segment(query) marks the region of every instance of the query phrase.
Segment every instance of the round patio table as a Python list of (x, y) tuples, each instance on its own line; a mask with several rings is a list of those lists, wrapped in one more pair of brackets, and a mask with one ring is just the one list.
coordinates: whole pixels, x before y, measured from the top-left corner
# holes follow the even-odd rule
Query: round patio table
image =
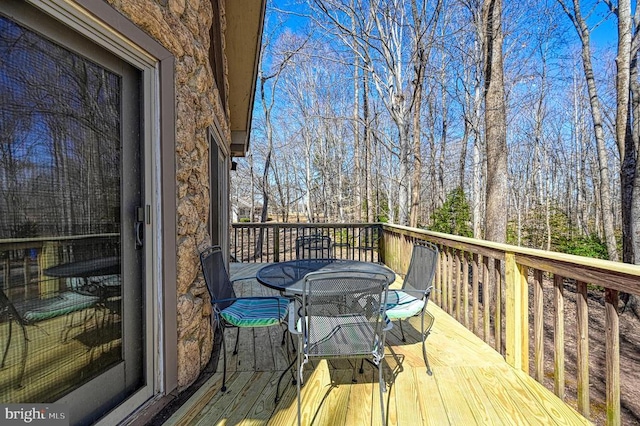
[(86, 278), (94, 276), (100, 276), (120, 274), (121, 264), (119, 255), (110, 257), (99, 258), (60, 264), (46, 269), (42, 272), (48, 276), (65, 278), (66, 277), (73, 277)]
[(109, 297), (120, 295), (121, 288), (121, 279), (91, 280), (91, 278), (98, 277), (104, 277), (121, 274), (121, 259), (118, 255), (113, 257), (97, 258), (60, 264), (46, 269), (42, 272), (47, 276), (63, 278), (79, 278), (83, 280), (84, 284), (73, 289), (76, 293), (93, 296), (102, 295), (105, 299)]
[(341, 271), (350, 272), (360, 272), (381, 275), (385, 276), (388, 284), (394, 283), (396, 277), (395, 272), (383, 265), (375, 263), (351, 260), (335, 259), (300, 259), (270, 264), (260, 269), (257, 273), (256, 278), (261, 284), (273, 289), (277, 290), (286, 295), (303, 295), (305, 276), (310, 273), (319, 271), (328, 272), (337, 272)]

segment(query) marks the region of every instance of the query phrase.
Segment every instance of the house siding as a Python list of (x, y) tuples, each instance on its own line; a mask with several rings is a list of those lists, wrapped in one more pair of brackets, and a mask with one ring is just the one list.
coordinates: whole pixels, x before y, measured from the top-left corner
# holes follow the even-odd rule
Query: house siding
[(209, 182), (209, 147), (206, 129), (213, 124), (215, 116), (226, 144), (230, 145), (231, 135), (226, 113), (220, 99), (209, 60), (210, 30), (213, 18), (219, 19), (223, 34), (225, 28), (224, 5), (220, 4), (220, 17), (214, 17), (210, 0), (168, 0), (164, 1), (134, 0), (107, 0), (107, 2), (162, 45), (175, 56), (176, 144), (175, 148), (176, 174), (177, 245), (176, 249), (177, 271), (176, 283), (177, 301), (177, 348), (178, 388), (183, 389), (193, 383), (209, 360), (213, 344), (210, 319), (211, 311), (208, 294), (200, 272), (199, 251), (212, 242), (208, 230), (210, 197)]

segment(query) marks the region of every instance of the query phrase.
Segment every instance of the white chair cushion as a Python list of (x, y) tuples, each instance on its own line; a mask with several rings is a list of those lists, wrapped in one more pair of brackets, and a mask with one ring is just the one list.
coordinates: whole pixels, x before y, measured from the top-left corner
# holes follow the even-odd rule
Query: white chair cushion
[(389, 290), (387, 298), (386, 311), (387, 317), (391, 320), (403, 319), (408, 318), (417, 314), (423, 309), (425, 301), (423, 299), (419, 299), (400, 290)]

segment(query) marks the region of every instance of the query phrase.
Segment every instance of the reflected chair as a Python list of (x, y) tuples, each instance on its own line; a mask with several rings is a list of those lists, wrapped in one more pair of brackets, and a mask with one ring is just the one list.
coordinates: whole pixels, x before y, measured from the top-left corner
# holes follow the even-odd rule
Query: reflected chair
[[(407, 342), (402, 326), (402, 320), (421, 314), (421, 335), (423, 356), (428, 374), (433, 375), (428, 361), (425, 342), (433, 326), (434, 318), (426, 309), (432, 289), (432, 284), (438, 260), (438, 247), (430, 243), (422, 242), (418, 245), (414, 245), (409, 267), (400, 290), (389, 290), (386, 309), (386, 315), (392, 321), (398, 320), (400, 327), (403, 342)], [(428, 319), (425, 325), (425, 315)]]
[[(380, 225), (371, 225), (363, 228), (360, 231), (353, 239), (353, 247), (358, 256), (357, 259), (373, 262), (379, 252), (379, 246), (383, 233)], [(381, 263), (378, 258), (377, 262)]]
[[(72, 314), (95, 306), (100, 298), (96, 296), (84, 295), (71, 291), (66, 291), (47, 299), (37, 300), (15, 306), (0, 288), (0, 317), (8, 322), (8, 332), (0, 368), (4, 368), (12, 337), (12, 325), (14, 321), (21, 327), (24, 342), (21, 363), (16, 387), (22, 387), (25, 372), (29, 346), (29, 339), (27, 326), (36, 326), (39, 322), (65, 315), (69, 318)], [(63, 330), (62, 338), (66, 339), (66, 335)], [(46, 334), (46, 330), (41, 330)], [(67, 324), (65, 320), (65, 329)]]
[(298, 425), (301, 421), (301, 389), (304, 365), (312, 358), (367, 358), (378, 367), (382, 424), (386, 422), (383, 393), (387, 391), (381, 363), (384, 357), (385, 334), (391, 327), (385, 316), (385, 302), (387, 294), (387, 280), (383, 275), (352, 272), (313, 272), (305, 277), (304, 291), (298, 307), (291, 303), (289, 314), (289, 331), (298, 338), (297, 363), (297, 371)]
[(227, 271), (220, 246), (211, 246), (203, 251), (200, 255), (200, 259), (204, 277), (210, 296), (217, 330), (221, 333), (223, 357), (223, 381), (221, 391), (226, 392), (226, 345), (224, 333), (226, 328), (237, 328), (236, 340), (233, 353), (236, 356), (238, 349), (238, 340), (240, 328), (251, 328), (284, 325), (288, 310), (289, 300), (282, 297), (237, 297)]
[(301, 236), (296, 238), (296, 259), (316, 259), (331, 258), (333, 257), (332, 242), (330, 237), (321, 235), (313, 235)]

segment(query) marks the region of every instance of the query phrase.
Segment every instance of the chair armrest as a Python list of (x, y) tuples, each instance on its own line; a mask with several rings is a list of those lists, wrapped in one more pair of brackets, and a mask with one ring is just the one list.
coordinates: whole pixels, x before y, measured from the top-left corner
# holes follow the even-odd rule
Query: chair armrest
[(399, 289), (390, 289), (390, 291), (392, 290), (401, 291), (408, 294), (413, 296), (419, 299), (423, 299), (425, 296), (427, 292), (426, 290), (416, 290), (410, 289), (403, 288)]
[(236, 282), (252, 280), (254, 280), (257, 278), (254, 276), (250, 276), (252, 277), (242, 277), (231, 280), (230, 281), (232, 285), (236, 283)]
[(248, 297), (227, 298), (221, 299), (216, 299), (211, 301), (212, 304), (217, 303), (231, 301), (236, 301), (241, 299), (246, 300), (250, 299), (257, 300), (266, 300), (271, 299), (276, 300), (278, 301), (278, 305), (280, 305), (280, 300), (285, 298), (277, 296), (250, 296)]
[(393, 327), (393, 323), (391, 322), (389, 322), (382, 331), (385, 332), (386, 332), (390, 331)]

